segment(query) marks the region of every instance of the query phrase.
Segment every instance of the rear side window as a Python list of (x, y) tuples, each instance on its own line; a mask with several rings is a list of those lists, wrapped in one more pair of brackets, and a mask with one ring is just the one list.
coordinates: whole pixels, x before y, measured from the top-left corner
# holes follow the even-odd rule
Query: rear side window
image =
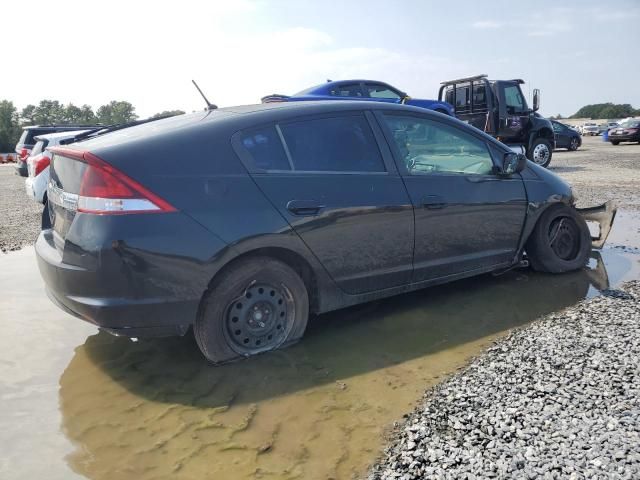
[(243, 133), (240, 142), (250, 155), (254, 166), (259, 169), (269, 171), (276, 171), (291, 170), (292, 168), (284, 149), (278, 132), (274, 126), (272, 126), (248, 131)]
[(363, 95), (360, 84), (348, 84), (336, 86), (330, 89), (330, 95), (338, 97), (363, 97)]
[(393, 90), (383, 85), (377, 84), (366, 84), (365, 88), (370, 98), (378, 98), (400, 100), (401, 96)]
[(279, 125), (293, 168), (297, 171), (320, 172), (386, 172), (383, 160), (370, 127), (364, 115), (347, 116), (299, 121)]

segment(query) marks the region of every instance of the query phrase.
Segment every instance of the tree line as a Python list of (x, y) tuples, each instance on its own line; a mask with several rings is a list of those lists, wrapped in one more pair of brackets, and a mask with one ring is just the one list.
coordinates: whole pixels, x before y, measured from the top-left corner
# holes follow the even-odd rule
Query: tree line
[[(0, 100), (0, 152), (12, 152), (19, 139), (24, 126), (33, 125), (65, 124), (90, 125), (100, 124), (109, 125), (129, 122), (139, 119), (131, 102), (115, 100), (101, 106), (95, 112), (90, 105), (77, 106), (71, 103), (65, 105), (56, 100), (41, 100), (37, 105), (29, 104), (20, 111), (14, 106), (13, 102), (6, 100)], [(161, 118), (186, 113), (180, 110), (168, 110), (156, 114), (151, 118)]]
[(609, 119), (618, 119), (636, 116), (640, 116), (640, 109), (635, 109), (629, 104), (599, 103), (601, 104), (592, 104), (584, 106), (569, 118)]

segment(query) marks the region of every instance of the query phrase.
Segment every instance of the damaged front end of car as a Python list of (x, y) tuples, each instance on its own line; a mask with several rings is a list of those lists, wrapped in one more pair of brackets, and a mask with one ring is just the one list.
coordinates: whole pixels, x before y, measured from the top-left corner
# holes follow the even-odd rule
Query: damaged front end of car
[(581, 215), (588, 224), (598, 223), (598, 236), (594, 236), (591, 231), (592, 247), (596, 249), (601, 249), (606, 241), (611, 230), (617, 211), (617, 206), (614, 201), (608, 201), (601, 205), (592, 207), (580, 208), (576, 208), (577, 212)]

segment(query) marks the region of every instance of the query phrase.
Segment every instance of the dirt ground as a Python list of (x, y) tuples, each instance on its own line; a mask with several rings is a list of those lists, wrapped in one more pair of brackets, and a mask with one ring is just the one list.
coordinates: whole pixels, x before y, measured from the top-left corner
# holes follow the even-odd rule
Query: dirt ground
[(575, 153), (562, 149), (555, 151), (550, 165), (550, 170), (558, 174), (572, 185), (577, 196), (579, 206), (588, 206), (614, 199), (621, 208), (628, 210), (640, 210), (640, 144), (622, 144), (615, 146), (608, 142), (604, 142), (601, 136), (582, 137), (583, 144)]
[(0, 251), (4, 252), (18, 249), (25, 245), (34, 243), (40, 230), (43, 206), (27, 197), (25, 190), (24, 178), (16, 175), (13, 164), (0, 165)]

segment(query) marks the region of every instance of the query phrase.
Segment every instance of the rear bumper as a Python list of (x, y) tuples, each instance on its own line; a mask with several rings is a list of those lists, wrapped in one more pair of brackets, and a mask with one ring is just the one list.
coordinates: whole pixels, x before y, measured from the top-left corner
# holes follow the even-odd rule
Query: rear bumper
[(613, 135), (609, 134), (607, 139), (611, 142), (615, 141), (622, 142), (636, 142), (640, 141), (640, 135), (636, 134), (637, 135)]
[(137, 337), (183, 335), (196, 318), (200, 298), (198, 294), (189, 295), (180, 289), (181, 278), (174, 278), (175, 285), (169, 284), (170, 280), (166, 275), (162, 278), (163, 284), (158, 288), (158, 279), (147, 271), (143, 281), (123, 264), (112, 265), (117, 261), (108, 251), (102, 254), (110, 265), (103, 268), (94, 268), (89, 261), (87, 268), (66, 263), (54, 245), (52, 230), (43, 230), (39, 236), (35, 245), (39, 270), (47, 287), (47, 293), (53, 302), (65, 311), (113, 334)]

